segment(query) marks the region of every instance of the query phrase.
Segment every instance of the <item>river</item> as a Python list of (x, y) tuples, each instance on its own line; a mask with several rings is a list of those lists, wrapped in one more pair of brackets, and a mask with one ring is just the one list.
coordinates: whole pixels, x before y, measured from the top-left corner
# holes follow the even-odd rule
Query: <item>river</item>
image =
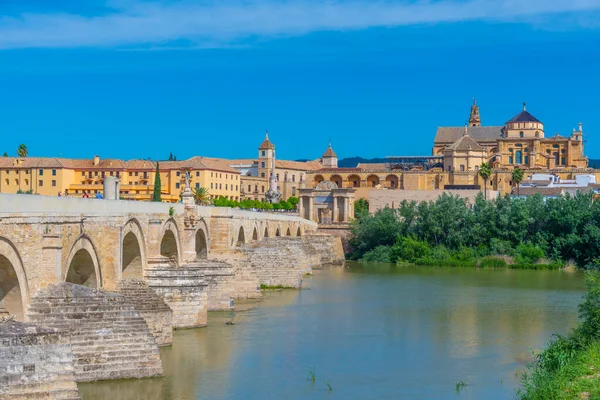
[[(237, 303), (245, 311), (210, 313), (208, 328), (175, 331), (173, 346), (161, 349), (165, 378), (79, 384), (82, 400), (105, 400), (285, 399), (512, 399), (519, 384), (519, 375), (531, 359), (531, 348), (540, 348), (556, 332), (565, 333), (577, 324), (577, 306), (584, 292), (582, 274), (557, 271), (507, 270), (413, 267), (399, 267), (383, 264), (347, 263), (345, 267), (317, 271), (305, 280), (303, 291), (287, 290), (267, 293), (261, 302)], [(456, 384), (462, 381), (468, 385), (457, 391)], [(315, 381), (308, 379), (311, 369), (315, 374)], [(236, 325), (225, 325), (231, 319)]]

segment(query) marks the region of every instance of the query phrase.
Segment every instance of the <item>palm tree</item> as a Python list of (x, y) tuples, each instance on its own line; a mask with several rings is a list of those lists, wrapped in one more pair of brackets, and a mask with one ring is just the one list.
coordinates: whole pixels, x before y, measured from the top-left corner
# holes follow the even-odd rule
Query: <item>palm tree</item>
[(28, 150), (26, 145), (24, 144), (20, 144), (17, 150), (17, 153), (19, 157), (27, 157), (28, 153)]
[(479, 174), (483, 180), (484, 182), (484, 198), (487, 199), (487, 182), (492, 173), (492, 170), (489, 163), (485, 162), (483, 162), (480, 167), (479, 170)]
[(195, 188), (193, 193), (194, 195), (195, 203), (198, 205), (210, 205), (210, 197), (208, 189), (200, 187), (201, 188)]
[(515, 184), (516, 184), (517, 188), (517, 196), (520, 196), (519, 187), (520, 183), (523, 179), (524, 175), (524, 171), (521, 169), (517, 167), (512, 172), (512, 179)]

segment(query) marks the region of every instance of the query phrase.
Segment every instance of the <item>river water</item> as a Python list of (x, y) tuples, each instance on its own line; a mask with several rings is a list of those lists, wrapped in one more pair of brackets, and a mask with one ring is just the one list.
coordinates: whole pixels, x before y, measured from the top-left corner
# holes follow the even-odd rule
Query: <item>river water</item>
[[(82, 400), (282, 399), (512, 399), (519, 384), (519, 375), (531, 359), (531, 348), (539, 349), (555, 332), (564, 333), (577, 324), (577, 306), (584, 292), (582, 274), (557, 271), (494, 270), (415, 267), (399, 267), (383, 264), (347, 263), (345, 267), (319, 271), (307, 278), (301, 291), (288, 290), (268, 293), (261, 302), (237, 304), (246, 311), (210, 313), (208, 328), (175, 331), (173, 346), (161, 350), (165, 373), (165, 378), (79, 384)], [(457, 392), (456, 383), (465, 381), (467, 386)], [(316, 381), (308, 379), (311, 369), (315, 372)], [(232, 318), (236, 325), (225, 325)]]

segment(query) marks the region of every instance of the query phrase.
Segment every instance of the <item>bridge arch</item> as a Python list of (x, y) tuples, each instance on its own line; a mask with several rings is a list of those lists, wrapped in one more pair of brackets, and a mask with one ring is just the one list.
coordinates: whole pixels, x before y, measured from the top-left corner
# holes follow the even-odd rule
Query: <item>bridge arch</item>
[(281, 236), (281, 231), (280, 226), (278, 223), (276, 230), (275, 236), (277, 237)]
[(7, 239), (0, 237), (0, 310), (3, 309), (12, 314), (20, 321), (24, 321), (25, 317), (25, 310), (29, 303), (29, 291), (27, 279), (24, 267), (20, 256), (15, 246)]
[(289, 226), (288, 227), (286, 232), (286, 236), (291, 236), (291, 230)]
[(170, 217), (163, 226), (161, 234), (160, 253), (161, 256), (166, 257), (178, 265), (180, 264), (181, 250), (181, 242), (178, 228), (176, 223), (174, 219)]
[(269, 234), (268, 225), (264, 224), (267, 226), (265, 226), (263, 239), (265, 238), (269, 238)]
[(144, 270), (147, 266), (147, 257), (146, 242), (138, 219), (132, 218), (124, 226), (122, 232), (121, 272), (121, 279), (142, 279)]
[(102, 278), (99, 259), (96, 247), (89, 236), (82, 234), (76, 239), (71, 248), (68, 255), (65, 270), (64, 281), (67, 282), (95, 288), (102, 288)]
[(258, 241), (258, 230), (256, 224), (253, 229), (252, 240), (254, 241)]
[(243, 226), (240, 226), (238, 233), (236, 244), (236, 246), (241, 246), (246, 243), (246, 237), (245, 233), (244, 228)]
[(299, 225), (297, 229), (296, 237), (297, 235), (297, 237), (301, 237), (302, 235), (301, 225)]
[(195, 234), (194, 245), (195, 247), (196, 259), (206, 259), (208, 256), (208, 250), (209, 248), (206, 230), (201, 227), (197, 229)]

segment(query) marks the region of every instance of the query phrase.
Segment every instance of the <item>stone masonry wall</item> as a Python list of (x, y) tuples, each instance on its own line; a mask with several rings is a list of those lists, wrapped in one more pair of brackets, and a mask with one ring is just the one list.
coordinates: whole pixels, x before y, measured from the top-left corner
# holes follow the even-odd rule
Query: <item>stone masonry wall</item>
[(71, 333), (71, 345), (74, 356), (75, 378), (77, 382), (111, 379), (120, 379), (162, 376), (163, 371), (157, 344), (146, 323), (135, 308), (124, 296), (68, 283), (61, 283), (56, 285), (50, 285), (32, 297), (27, 314), (30, 321), (41, 325), (64, 330)]
[(173, 336), (172, 337), (173, 323), (173, 312), (161, 297), (143, 281), (126, 279), (122, 281), (119, 288), (119, 293), (129, 300), (129, 301), (145, 320), (148, 327), (155, 338), (158, 346), (167, 346), (172, 344)]
[(80, 399), (74, 377), (73, 356), (69, 334), (53, 328), (46, 328), (38, 325), (13, 321), (0, 322), (0, 398), (8, 400), (27, 399), (40, 399), (73, 400)]

